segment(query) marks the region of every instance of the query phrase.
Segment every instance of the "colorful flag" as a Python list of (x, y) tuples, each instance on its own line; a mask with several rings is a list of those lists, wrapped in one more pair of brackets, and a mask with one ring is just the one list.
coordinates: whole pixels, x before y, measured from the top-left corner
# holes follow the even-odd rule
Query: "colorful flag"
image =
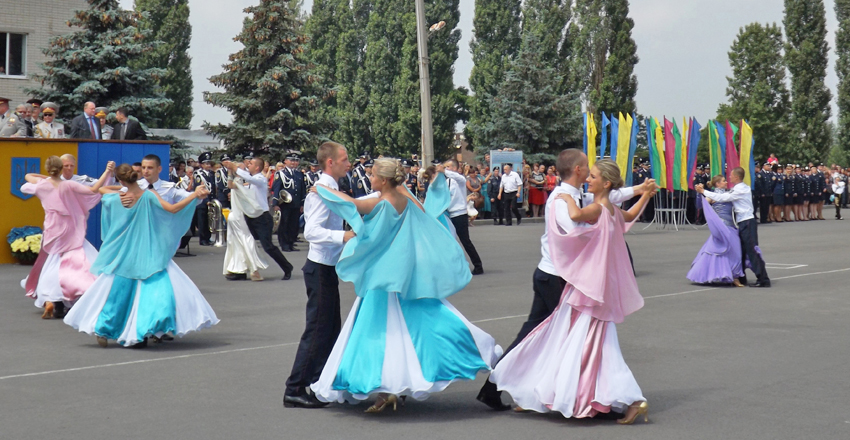
[(709, 120), (707, 126), (709, 137), (709, 155), (710, 159), (709, 178), (710, 178), (722, 172), (722, 168), (720, 165), (720, 149), (717, 130), (713, 120)]
[(697, 159), (697, 152), (701, 137), (701, 126), (695, 118), (692, 117), (690, 129), (691, 134), (690, 135), (688, 155), (688, 185), (689, 189), (693, 189), (693, 183)]
[(681, 142), (682, 146), (681, 151), (681, 166), (682, 168), (680, 173), (681, 183), (680, 183), (682, 190), (686, 190), (688, 187), (688, 167), (687, 169), (688, 161), (688, 156), (689, 126), (686, 118), (683, 116), (683, 124), (681, 132)]
[(612, 115), (610, 118), (610, 151), (609, 155), (612, 160), (615, 160), (617, 153), (619, 130), (619, 123), (617, 118)]
[(672, 176), (673, 181), (672, 186), (674, 190), (682, 190), (682, 175), (681, 177), (682, 167), (681, 159), (682, 157), (682, 139), (681, 134), (675, 119), (673, 117), (673, 123), (672, 134), (674, 141), (674, 152)]
[(632, 120), (629, 150), (628, 159), (627, 157), (628, 170), (626, 176), (626, 187), (629, 187), (633, 185), (633, 176), (632, 169), (634, 161), (634, 158), (637, 146), (637, 138), (639, 127), (638, 121), (635, 113), (630, 119)]
[(732, 170), (740, 166), (739, 157), (739, 152), (738, 152), (734, 141), (734, 137), (737, 132), (737, 127), (733, 124), (731, 124), (727, 119), (726, 124), (726, 149), (727, 171), (726, 173), (727, 181), (730, 179)]
[(619, 113), (619, 128), (620, 132), (618, 138), (618, 145), (616, 157), (612, 156), (620, 170), (621, 177), (625, 182), (627, 174), (631, 174), (631, 169), (628, 165), (629, 148), (633, 121), (631, 115), (627, 114), (627, 116), (624, 120), (622, 113)]
[(744, 165), (745, 173), (744, 183), (752, 187), (754, 182), (753, 181), (754, 172), (753, 149), (754, 142), (752, 129), (746, 122), (742, 120), (740, 129), (741, 137), (739, 163)]
[(583, 151), (587, 156), (588, 142), (587, 132), (588, 128), (588, 113), (585, 112), (583, 115)]
[(726, 131), (723, 123), (715, 120), (715, 126), (717, 130), (719, 149), (720, 153), (718, 157), (720, 158), (718, 175), (724, 175), (725, 177), (726, 171)]
[(657, 171), (653, 168), (653, 177), (660, 188), (666, 188), (667, 184), (667, 170), (665, 154), (663, 128), (657, 119), (653, 118), (654, 128), (654, 136), (655, 144), (650, 147), (655, 149), (659, 164), (659, 167)]
[(589, 162), (589, 166), (592, 167), (596, 160), (597, 151), (596, 146), (596, 141), (597, 129), (596, 124), (594, 120), (593, 114), (586, 114), (587, 124), (587, 129), (585, 133), (585, 136), (587, 140), (586, 145), (586, 153)]
[(673, 124), (664, 117), (664, 145), (666, 168), (666, 178), (667, 176), (666, 185), (668, 191), (672, 191), (674, 188), (674, 182), (673, 171), (675, 167), (674, 163), (675, 159), (675, 148), (676, 142), (673, 133)]
[(606, 154), (608, 138), (607, 137), (607, 127), (611, 124), (608, 118), (603, 111), (601, 114), (601, 123), (602, 127), (601, 136), (601, 142), (599, 154), (599, 158), (603, 158)]

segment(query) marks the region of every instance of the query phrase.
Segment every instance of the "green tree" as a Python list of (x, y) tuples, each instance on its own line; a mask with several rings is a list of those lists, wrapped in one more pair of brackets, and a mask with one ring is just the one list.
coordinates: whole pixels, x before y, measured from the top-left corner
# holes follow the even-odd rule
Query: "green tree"
[(836, 72), (838, 79), (837, 95), (838, 117), (837, 125), (838, 135), (833, 138), (835, 143), (830, 153), (831, 158), (838, 157), (843, 165), (848, 163), (847, 159), (850, 155), (850, 0), (836, 0), (834, 8), (838, 24), (838, 29), (835, 34)]
[(792, 140), (795, 144), (790, 148), (788, 160), (801, 161), (819, 161), (825, 157), (831, 146), (831, 139), (827, 123), (831, 114), (830, 104), (831, 94), (824, 82), (828, 60), (828, 45), (826, 41), (826, 21), (823, 0), (785, 0), (785, 14), (783, 22), (786, 34), (785, 56), (788, 69), (791, 75), (791, 104), (792, 126), (795, 132)]
[(142, 17), (139, 22), (140, 29), (151, 31), (152, 38), (159, 42), (154, 48), (135, 60), (130, 64), (136, 68), (156, 68), (165, 69), (165, 74), (160, 81), (163, 94), (171, 103), (156, 111), (156, 122), (147, 123), (152, 127), (175, 128), (189, 128), (192, 117), (192, 94), (191, 59), (188, 54), (192, 29), (189, 23), (189, 9), (188, 0), (135, 0), (135, 9)]
[[(466, 132), (468, 140), (477, 148), (476, 135), (490, 120), (490, 109), (485, 105), (486, 97), (491, 97), (495, 95), (498, 87), (505, 77), (505, 70), (518, 51), (521, 43), (521, 0), (476, 0), (473, 21), (473, 37), (470, 43), (473, 65), (469, 80), (470, 88), (474, 95), (469, 98), (470, 117)], [(489, 145), (480, 145), (479, 152), (481, 156), (489, 150)]]
[(488, 104), (493, 111), (492, 121), (485, 127), (485, 137), (494, 149), (511, 148), (522, 151), (538, 160), (552, 161), (563, 148), (581, 148), (582, 120), (579, 96), (577, 92), (557, 93), (564, 79), (555, 67), (542, 62), (540, 49), (534, 33), (525, 33), (520, 51), (499, 87), (497, 93)]
[(616, 112), (630, 113), (636, 110), (635, 97), (637, 90), (637, 80), (634, 74), (634, 67), (639, 61), (636, 44), (631, 35), (634, 24), (634, 20), (628, 17), (629, 9), (629, 0), (606, 0), (605, 8), (607, 19), (608, 37), (608, 57), (604, 67), (603, 77), (597, 88), (590, 92), (590, 101), (595, 111)]
[(717, 120), (729, 120), (738, 123), (743, 119), (748, 120), (756, 140), (756, 159), (765, 160), (771, 152), (780, 157), (788, 157), (793, 144), (787, 143), (790, 133), (789, 104), (789, 93), (786, 86), (786, 69), (782, 53), (784, 45), (781, 28), (777, 24), (767, 25), (752, 23), (741, 28), (728, 54), (733, 76), (727, 78), (728, 85), (726, 91), (729, 102), (719, 105)]
[(331, 94), (313, 65), (306, 59), (305, 52), (307, 40), (297, 11), (290, 2), (275, 0), (261, 0), (258, 5), (249, 7), (244, 10), (249, 16), (244, 19), (242, 32), (234, 38), (244, 47), (229, 57), (223, 72), (210, 78), (211, 83), (224, 89), (224, 92), (204, 92), (204, 100), (214, 106), (227, 108), (234, 116), (230, 125), (204, 123), (204, 129), (225, 141), (232, 152), (267, 152), (276, 157), (288, 149), (314, 151), (333, 129), (333, 123), (318, 109)]
[(164, 69), (152, 67), (136, 68), (130, 66), (131, 62), (153, 50), (156, 43), (151, 37), (151, 30), (140, 29), (139, 22), (145, 15), (134, 11), (121, 10), (116, 0), (88, 0), (89, 8), (77, 11), (67, 24), (76, 29), (69, 33), (53, 37), (42, 51), (50, 60), (41, 65), (44, 73), (33, 75), (34, 80), (41, 82), (40, 87), (24, 89), (26, 93), (43, 100), (58, 103), (67, 114), (82, 110), (85, 102), (92, 101), (99, 105), (114, 108), (124, 106), (130, 109), (133, 115), (147, 124), (156, 124), (159, 112), (172, 102), (164, 96), (157, 83), (166, 73)]

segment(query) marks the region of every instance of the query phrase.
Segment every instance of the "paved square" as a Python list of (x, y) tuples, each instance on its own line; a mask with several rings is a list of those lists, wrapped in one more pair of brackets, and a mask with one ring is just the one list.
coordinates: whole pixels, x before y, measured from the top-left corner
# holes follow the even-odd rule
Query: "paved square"
[[(842, 238), (847, 236), (849, 222), (827, 221), (760, 226), (759, 239), (774, 286), (770, 289), (714, 288), (690, 284), (685, 275), (708, 230), (671, 232), (637, 228), (628, 237), (646, 306), (617, 327), (623, 353), (650, 404), (650, 423), (624, 427), (609, 420), (565, 420), (562, 416), (492, 412), (474, 399), (483, 379), (455, 384), (424, 402), (409, 401), (395, 413), (362, 414), (367, 406), (336, 405), (314, 410), (282, 408), (282, 393), (303, 327), (305, 296), (302, 274), (297, 269), (291, 281), (280, 281), (279, 268), (268, 269), (265, 282), (227, 282), (221, 274), (224, 249), (192, 247), (197, 257), (177, 258), (176, 262), (195, 281), (222, 321), (219, 325), (175, 341), (137, 350), (98, 346), (93, 336), (81, 334), (59, 321), (44, 320), (18, 285), (29, 268), (0, 265), (0, 438), (151, 439), (396, 439), (401, 438), (564, 439), (850, 439), (850, 381), (846, 378), (850, 361), (850, 301), (850, 259)], [(475, 277), (467, 289), (449, 299), (466, 317), (494, 336), (504, 348), (512, 341), (531, 305), (531, 275), (539, 259), (541, 222), (510, 227), (478, 226), (471, 228), (472, 238), (482, 257), (486, 274)], [(352, 285), (342, 284), (343, 319), (354, 299)], [(299, 269), (306, 257), (305, 243), (300, 252), (285, 254)]]

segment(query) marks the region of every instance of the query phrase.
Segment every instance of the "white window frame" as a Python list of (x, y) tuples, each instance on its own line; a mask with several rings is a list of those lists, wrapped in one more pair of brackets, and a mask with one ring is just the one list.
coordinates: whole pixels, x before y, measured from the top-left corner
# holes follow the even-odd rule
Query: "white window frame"
[[(5, 58), (6, 62), (4, 66), (4, 73), (0, 74), (0, 78), (11, 79), (27, 79), (27, 51), (28, 33), (7, 31), (0, 30), (0, 33), (5, 33), (6, 37), (6, 49)], [(10, 57), (10, 43), (12, 34), (21, 35), (23, 36), (22, 44), (22, 65), (23, 73), (20, 75), (14, 75), (8, 74), (8, 68)]]

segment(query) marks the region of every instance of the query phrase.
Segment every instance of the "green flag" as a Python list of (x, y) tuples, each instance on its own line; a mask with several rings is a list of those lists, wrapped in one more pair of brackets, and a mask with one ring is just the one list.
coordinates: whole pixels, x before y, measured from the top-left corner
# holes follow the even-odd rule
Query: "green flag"
[(675, 150), (673, 170), (673, 186), (674, 190), (683, 190), (681, 183), (682, 161), (682, 148), (681, 133), (674, 117), (673, 122), (673, 137), (675, 141)]

